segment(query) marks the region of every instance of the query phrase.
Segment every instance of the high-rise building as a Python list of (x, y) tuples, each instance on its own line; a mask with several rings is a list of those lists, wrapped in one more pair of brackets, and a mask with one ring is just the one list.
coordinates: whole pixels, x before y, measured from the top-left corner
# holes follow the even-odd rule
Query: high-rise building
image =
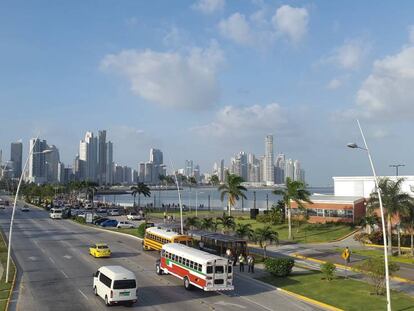
[(27, 180), (34, 183), (39, 184), (45, 183), (47, 180), (45, 154), (42, 152), (48, 149), (46, 140), (42, 140), (38, 139), (31, 139), (29, 143), (29, 149), (33, 151), (30, 153), (29, 162), (28, 176)]
[(150, 162), (155, 163), (153, 164), (159, 165), (163, 164), (163, 154), (161, 150), (152, 148), (150, 150)]
[(106, 134), (106, 130), (100, 130), (102, 131), (98, 131), (98, 170), (97, 174), (98, 178), (98, 183), (102, 185), (102, 184), (106, 184), (106, 179), (107, 157), (107, 153)]
[[(22, 154), (23, 146), (22, 142), (14, 142), (12, 143), (11, 144), (10, 155), (10, 159), (13, 163), (13, 174), (15, 178), (19, 178), (21, 176), (22, 170)], [(0, 162), (1, 164), (1, 160), (0, 158)]]
[(301, 181), (301, 171), (300, 162), (297, 160), (296, 159), (293, 163), (294, 169), (294, 180), (297, 181)]
[(59, 170), (60, 157), (58, 148), (54, 145), (51, 145), (46, 147), (50, 151), (45, 155), (46, 177), (46, 182), (53, 183), (59, 182), (58, 181), (59, 176), (58, 175), (59, 173), (58, 168)]
[(277, 156), (275, 164), (275, 183), (280, 184), (286, 183), (285, 182), (285, 155), (281, 153)]
[(265, 170), (264, 181), (268, 184), (274, 184), (274, 163), (273, 142), (273, 135), (267, 135), (265, 139)]
[(187, 176), (188, 177), (193, 176), (193, 160), (185, 160), (185, 176)]
[(294, 163), (292, 159), (287, 159), (285, 163), (285, 181), (288, 177), (292, 180), (294, 180)]
[(112, 185), (113, 183), (114, 162), (113, 161), (113, 143), (110, 141), (108, 141), (106, 151), (107, 149), (107, 154), (106, 161), (107, 159), (106, 174), (106, 183)]
[(86, 180), (90, 181), (95, 182), (97, 178), (97, 139), (92, 132), (86, 132), (84, 140), (80, 141), (79, 150), (79, 160), (82, 161), (81, 165), (81, 169), (79, 175), (80, 180)]
[(148, 184), (154, 183), (153, 182), (153, 163), (151, 162), (147, 162), (145, 163), (145, 167), (144, 182)]
[(219, 180), (220, 182), (224, 182), (225, 175), (224, 160), (223, 158), (220, 162), (220, 165), (218, 174)]
[(139, 182), (145, 182), (145, 164), (144, 162), (140, 162), (138, 166), (138, 178)]

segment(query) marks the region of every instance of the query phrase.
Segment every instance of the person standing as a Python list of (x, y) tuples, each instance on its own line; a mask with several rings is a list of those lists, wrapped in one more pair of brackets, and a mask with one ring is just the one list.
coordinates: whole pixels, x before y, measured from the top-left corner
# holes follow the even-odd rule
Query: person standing
[(244, 256), (242, 252), (239, 256), (239, 258), (240, 272), (244, 272), (245, 257)]
[(248, 273), (254, 273), (254, 263), (255, 259), (254, 258), (250, 253), (247, 258), (248, 268)]

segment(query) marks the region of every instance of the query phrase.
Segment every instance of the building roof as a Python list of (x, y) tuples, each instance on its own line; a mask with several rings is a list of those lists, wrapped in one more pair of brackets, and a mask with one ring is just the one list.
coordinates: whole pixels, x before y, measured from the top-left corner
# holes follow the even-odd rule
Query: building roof
[[(338, 180), (345, 180), (343, 181), (350, 180), (354, 181), (358, 180), (362, 180), (366, 181), (366, 180), (370, 181), (374, 179), (374, 177), (372, 176), (336, 176), (332, 177), (334, 181)], [(414, 176), (413, 175), (397, 176), (393, 175), (391, 176), (378, 176), (378, 178), (388, 178), (392, 180), (396, 179), (397, 178), (402, 178), (406, 180), (414, 180)]]
[(310, 200), (315, 203), (327, 203), (348, 204), (353, 204), (364, 200), (364, 197), (360, 196), (345, 196), (325, 195), (310, 195)]
[(206, 263), (210, 262), (211, 263), (211, 265), (214, 260), (223, 260), (227, 261), (227, 259), (216, 255), (187, 246), (182, 244), (176, 243), (166, 243), (168, 244), (164, 244), (162, 248), (168, 252), (172, 252), (176, 255), (180, 256), (198, 263)]

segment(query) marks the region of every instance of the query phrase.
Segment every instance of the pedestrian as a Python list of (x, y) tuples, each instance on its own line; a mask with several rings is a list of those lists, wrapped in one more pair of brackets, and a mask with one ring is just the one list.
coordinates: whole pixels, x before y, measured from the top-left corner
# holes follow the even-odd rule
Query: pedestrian
[(240, 272), (244, 272), (245, 257), (244, 256), (242, 252), (239, 256), (239, 258)]
[(164, 223), (166, 223), (167, 218), (167, 214), (164, 210)]
[(254, 273), (254, 260), (255, 262), (254, 255), (253, 257), (250, 253), (247, 258), (248, 268), (248, 273)]

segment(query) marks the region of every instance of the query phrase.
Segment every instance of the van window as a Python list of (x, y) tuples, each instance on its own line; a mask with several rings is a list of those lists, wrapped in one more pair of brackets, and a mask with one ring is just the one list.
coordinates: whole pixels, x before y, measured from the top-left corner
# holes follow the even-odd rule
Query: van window
[(114, 282), (113, 289), (127, 289), (136, 288), (136, 281), (134, 280), (115, 280)]
[(101, 282), (109, 288), (111, 287), (112, 280), (108, 277), (105, 275), (101, 273), (100, 274), (99, 278), (100, 282)]

